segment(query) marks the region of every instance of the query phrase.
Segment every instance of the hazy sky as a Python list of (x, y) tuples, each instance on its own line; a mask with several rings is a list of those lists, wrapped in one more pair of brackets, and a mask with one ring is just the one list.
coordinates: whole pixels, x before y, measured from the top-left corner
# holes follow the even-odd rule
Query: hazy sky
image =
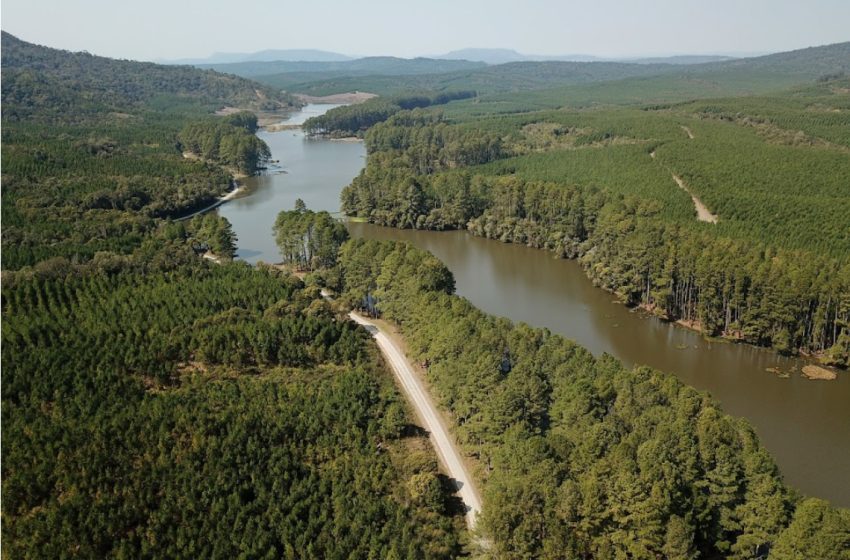
[(506, 0), (295, 0), (2, 0), (2, 28), (28, 41), (69, 50), (85, 50), (100, 55), (144, 60), (206, 56), (214, 52), (247, 52), (276, 48), (316, 48), (352, 54), (409, 56), (436, 54), (467, 47), (513, 48), (527, 54), (589, 54), (601, 56), (636, 56), (692, 53), (773, 52), (850, 40), (850, 0)]

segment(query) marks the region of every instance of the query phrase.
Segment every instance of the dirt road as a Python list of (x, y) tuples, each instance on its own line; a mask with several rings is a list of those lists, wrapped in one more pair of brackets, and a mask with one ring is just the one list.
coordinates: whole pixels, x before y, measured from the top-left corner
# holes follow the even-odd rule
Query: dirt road
[(687, 192), (691, 197), (697, 212), (698, 220), (711, 223), (717, 223), (718, 217), (710, 212), (706, 206), (689, 190), (687, 186), (681, 178), (675, 174), (671, 174), (674, 180), (680, 188)]
[(466, 507), (466, 520), (470, 529), (474, 529), (481, 506), (479, 498), (472, 479), (467, 471), (453, 440), (444, 426), (441, 419), (430, 398), (401, 349), (377, 326), (358, 314), (351, 312), (351, 319), (369, 330), (392, 369), (407, 398), (416, 409), (418, 415), (425, 425), (425, 429), (429, 431), (431, 440), (445, 469), (453, 480)]

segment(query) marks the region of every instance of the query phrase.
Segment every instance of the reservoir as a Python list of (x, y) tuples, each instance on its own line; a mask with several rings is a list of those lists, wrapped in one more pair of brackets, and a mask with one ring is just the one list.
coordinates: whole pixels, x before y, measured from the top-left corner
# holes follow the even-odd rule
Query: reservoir
[[(844, 373), (835, 381), (812, 381), (803, 377), (799, 368), (807, 362), (746, 345), (710, 341), (697, 334), (618, 304), (613, 295), (594, 287), (577, 262), (557, 259), (545, 251), (475, 237), (466, 232), (432, 232), (390, 229), (361, 223), (348, 223), (353, 237), (407, 241), (436, 255), (455, 275), (457, 292), (485, 312), (548, 329), (578, 342), (596, 354), (608, 353), (628, 364), (645, 364), (673, 374), (688, 385), (711, 393), (728, 413), (748, 419), (778, 463), (788, 483), (808, 495), (825, 498), (837, 505), (850, 507), (850, 374)], [(252, 263), (280, 260), (271, 229), (278, 211), (292, 208), (299, 197), (313, 210), (339, 211), (339, 193), (366, 164), (363, 143), (305, 138), (299, 129), (271, 133), (263, 131), (258, 135), (267, 142), (277, 163), (264, 175), (244, 180), (246, 191), (217, 210), (232, 223), (238, 239), (238, 257)], [(333, 107), (310, 105), (286, 121), (293, 124)]]

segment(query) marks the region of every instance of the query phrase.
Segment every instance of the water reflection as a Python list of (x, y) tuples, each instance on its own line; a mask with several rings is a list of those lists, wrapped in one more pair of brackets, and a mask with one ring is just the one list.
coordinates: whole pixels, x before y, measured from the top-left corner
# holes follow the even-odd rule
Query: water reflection
[[(302, 198), (310, 209), (337, 212), (339, 208), (339, 194), (342, 187), (350, 182), (363, 166), (365, 151), (362, 142), (308, 140), (300, 130), (284, 130), (277, 132), (262, 131), (257, 135), (268, 144), (277, 163), (269, 172), (243, 181), (247, 189), (245, 194), (219, 208), (219, 213), (230, 221), (238, 239), (238, 257), (252, 263), (260, 261), (275, 262), (279, 260), (279, 253), (273, 239), (272, 228), (275, 218), (281, 210), (293, 208), (297, 198)], [(309, 116), (320, 114), (335, 105), (309, 105), (302, 111), (291, 115), (285, 122), (289, 124), (299, 124)]]

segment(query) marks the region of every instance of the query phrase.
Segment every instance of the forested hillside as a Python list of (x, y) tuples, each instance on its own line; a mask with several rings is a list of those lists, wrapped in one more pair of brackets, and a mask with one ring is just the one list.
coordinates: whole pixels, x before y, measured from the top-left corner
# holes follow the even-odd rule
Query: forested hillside
[[(209, 71), (116, 60), (34, 46), (3, 32), (2, 47), (3, 269), (16, 269), (57, 255), (84, 261), (105, 250), (126, 254), (139, 247), (144, 237), (156, 227), (156, 219), (177, 217), (209, 205), (232, 187), (231, 173), (253, 173), (268, 155), (268, 147), (254, 136), (256, 117), (239, 114), (221, 118), (211, 115), (216, 109), (233, 104), (245, 107), (282, 108), (293, 101), (253, 82)], [(182, 152), (195, 153), (202, 159), (187, 160)]]
[(84, 52), (75, 53), (42, 47), (23, 41), (2, 31), (3, 121), (25, 119), (59, 119), (65, 122), (76, 122), (80, 115), (108, 111), (124, 111), (178, 100), (212, 106), (225, 104), (250, 109), (274, 110), (290, 106), (295, 102), (289, 97), (275, 90), (241, 78), (188, 67), (169, 66), (100, 57)]
[[(382, 95), (390, 95), (411, 91), (459, 89), (470, 89), (484, 93), (531, 90), (560, 85), (598, 82), (636, 76), (650, 76), (673, 71), (676, 66), (661, 64), (634, 64), (614, 62), (580, 62), (544, 61), (540, 62), (516, 62), (476, 69), (457, 70), (452, 72), (402, 75), (341, 76), (328, 79), (309, 79), (302, 83), (289, 84), (288, 91), (313, 95), (323, 95), (348, 91), (366, 91)], [(256, 76), (259, 81), (273, 85), (283, 85), (284, 75)]]
[[(367, 334), (328, 306), (315, 289), (275, 270), (232, 263), (236, 239), (227, 221), (212, 213), (183, 221), (172, 220), (212, 201), (232, 187), (233, 172), (253, 172), (268, 154), (268, 147), (254, 135), (258, 119), (250, 112), (213, 116), (221, 106), (280, 108), (289, 101), (252, 82), (209, 72), (106, 59), (36, 47), (3, 34), (3, 61), (2, 490), (2, 556), (13, 558), (453, 558), (464, 552), (463, 516), (425, 438), (419, 434)], [(199, 257), (211, 250), (221, 265)]]
[[(446, 119), (437, 112), (400, 113), (371, 129), (366, 137), (369, 158), (366, 169), (342, 194), (343, 211), (383, 225), (426, 229), (466, 228), (482, 236), (552, 250), (560, 256), (580, 259), (591, 279), (628, 302), (718, 336), (774, 347), (783, 352), (820, 352), (829, 364), (848, 365), (850, 306), (850, 214), (843, 210), (850, 205), (850, 165), (847, 79), (826, 79), (816, 85), (760, 98), (737, 98), (638, 109), (570, 110), (523, 113), (519, 115)], [(715, 224), (697, 221), (692, 194), (718, 218)]]
[(439, 403), (450, 412), (459, 439), (475, 461), (484, 489), (483, 527), (496, 558), (576, 558), (691, 559), (695, 558), (846, 559), (850, 550), (850, 511), (833, 509), (820, 500), (797, 498), (785, 487), (775, 465), (748, 424), (725, 415), (711, 398), (681, 384), (672, 376), (644, 367), (629, 370), (609, 356), (594, 358), (588, 351), (555, 334), (485, 315), (452, 293), (451, 273), (431, 255), (405, 244), (355, 240), (341, 248), (341, 291), (350, 303), (398, 323), (414, 359), (425, 365), (427, 378)]
[[(313, 76), (303, 73), (256, 76), (258, 80), (294, 92), (321, 95), (351, 91), (366, 91), (382, 95), (391, 95), (409, 91), (460, 89), (476, 90), (482, 96), (494, 94), (504, 110), (513, 98), (528, 109), (531, 101), (555, 103), (554, 108), (566, 105), (563, 98), (574, 96), (589, 100), (596, 96), (602, 103), (611, 98), (621, 102), (647, 101), (647, 94), (673, 101), (720, 96), (764, 93), (814, 80), (820, 77), (850, 71), (850, 42), (830, 45), (759, 57), (689, 65), (612, 62), (514, 62), (481, 68), (420, 75), (383, 75)], [(505, 96), (508, 92), (524, 92), (523, 97)], [(526, 99), (525, 93), (539, 91)]]

